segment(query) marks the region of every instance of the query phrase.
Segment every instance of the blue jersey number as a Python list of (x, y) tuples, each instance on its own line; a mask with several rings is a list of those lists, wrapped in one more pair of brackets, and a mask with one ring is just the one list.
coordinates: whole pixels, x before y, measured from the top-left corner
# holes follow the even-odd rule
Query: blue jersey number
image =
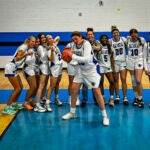
[(124, 54), (123, 53), (123, 48), (118, 48), (120, 49), (115, 49), (115, 51), (116, 53), (115, 52), (116, 56)]
[(131, 56), (138, 56), (138, 49), (132, 49), (131, 52)]

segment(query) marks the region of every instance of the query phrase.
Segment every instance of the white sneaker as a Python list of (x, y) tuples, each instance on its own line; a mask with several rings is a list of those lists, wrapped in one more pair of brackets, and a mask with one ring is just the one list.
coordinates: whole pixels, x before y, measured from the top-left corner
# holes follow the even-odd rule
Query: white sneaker
[(55, 102), (54, 103), (59, 106), (62, 106), (62, 103), (59, 98), (55, 98)]
[(63, 116), (62, 115), (62, 119), (69, 120), (67, 119), (72, 119), (77, 117), (77, 115), (71, 112), (68, 113)]
[(47, 111), (52, 112), (52, 110), (49, 104), (45, 104), (44, 107)]
[(105, 126), (109, 126), (109, 118), (107, 117), (103, 117), (103, 125)]
[(37, 106), (37, 104), (34, 109), (34, 111), (43, 112), (44, 112), (47, 110), (44, 108), (40, 105)]

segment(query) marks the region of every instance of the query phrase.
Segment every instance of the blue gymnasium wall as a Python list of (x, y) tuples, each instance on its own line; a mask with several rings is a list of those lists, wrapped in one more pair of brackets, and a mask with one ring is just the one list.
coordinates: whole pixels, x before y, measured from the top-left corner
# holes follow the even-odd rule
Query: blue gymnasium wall
[[(37, 36), (39, 32), (0, 32), (0, 56), (9, 56), (13, 55), (17, 47), (22, 43), (23, 43), (26, 38), (32, 35)], [(44, 32), (46, 35), (49, 34), (53, 35), (53, 37), (60, 36), (60, 40), (59, 47), (61, 51), (62, 51), (66, 44), (71, 41), (71, 40), (70, 36), (72, 32)], [(111, 32), (95, 32), (95, 39), (99, 39), (99, 37), (103, 34), (107, 34), (110, 39), (111, 37)], [(149, 41), (149, 32), (139, 32), (139, 36), (143, 37), (147, 40), (145, 41)], [(125, 36), (125, 37), (129, 35), (129, 32), (120, 32), (121, 36)], [(81, 32), (84, 36), (86, 35), (85, 32)]]

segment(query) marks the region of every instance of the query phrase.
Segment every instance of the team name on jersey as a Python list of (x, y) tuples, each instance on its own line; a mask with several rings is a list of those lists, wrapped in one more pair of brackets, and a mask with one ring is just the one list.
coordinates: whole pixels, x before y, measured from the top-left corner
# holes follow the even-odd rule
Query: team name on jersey
[(101, 54), (108, 54), (108, 50), (103, 48), (101, 51)]
[(139, 44), (137, 43), (132, 43), (130, 44), (129, 42), (129, 48), (139, 48)]
[(123, 47), (124, 46), (123, 43), (114, 43), (113, 46), (113, 48)]

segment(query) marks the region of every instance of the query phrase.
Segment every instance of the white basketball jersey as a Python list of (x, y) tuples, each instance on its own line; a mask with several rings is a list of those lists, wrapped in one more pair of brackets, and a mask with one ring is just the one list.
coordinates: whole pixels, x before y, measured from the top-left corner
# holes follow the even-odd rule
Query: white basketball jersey
[(91, 45), (87, 40), (84, 40), (82, 44), (83, 45), (78, 46), (78, 47), (73, 43), (72, 43), (74, 46), (72, 48), (74, 52), (73, 57), (72, 55), (72, 59), (76, 61), (77, 62), (82, 73), (83, 74), (90, 73), (88, 72), (93, 72), (93, 70), (96, 70), (96, 67), (94, 63), (93, 62), (93, 53)]
[(148, 42), (147, 45), (147, 62), (150, 63), (150, 42)]
[(41, 64), (47, 64), (48, 62), (48, 54), (46, 48), (41, 45), (40, 45), (37, 50), (37, 52), (38, 52), (40, 56), (39, 60)]
[(110, 56), (109, 52), (108, 51), (108, 47), (106, 46), (102, 46), (101, 44), (101, 50), (99, 52), (99, 57), (100, 59), (98, 61), (100, 65), (100, 66), (107, 67), (111, 67)]
[(125, 45), (127, 41), (126, 38), (122, 37), (121, 36), (118, 42), (117, 40), (117, 42), (112, 39), (110, 40), (111, 48), (111, 49), (113, 53), (114, 60), (119, 61), (125, 61), (126, 57), (126, 52)]
[(127, 41), (128, 53), (128, 57), (131, 58), (143, 58), (144, 53), (144, 49), (146, 42), (144, 38), (140, 38), (142, 43), (142, 44), (141, 46), (138, 40), (136, 41), (132, 41), (132, 39), (130, 39)]
[[(54, 61), (50, 63), (52, 64), (50, 65), (62, 64), (61, 54), (60, 49), (56, 46), (54, 47), (55, 49), (53, 53), (54, 53)], [(48, 55), (50, 58), (51, 54), (51, 50), (48, 51)]]
[(20, 51), (20, 50), (24, 52), (22, 53), (26, 53), (28, 49), (28, 46), (25, 44), (21, 44), (23, 45), (20, 45), (17, 49), (15, 53), (11, 59), (10, 61), (16, 64), (17, 67), (21, 66), (23, 63), (25, 59), (25, 58), (20, 59), (22, 60), (16, 61), (15, 57), (16, 58), (18, 51)]
[(26, 65), (33, 66), (37, 66), (36, 61), (35, 52), (34, 48), (30, 48), (29, 50), (28, 48), (28, 52), (32, 52), (32, 54), (27, 56), (26, 55), (25, 63)]

